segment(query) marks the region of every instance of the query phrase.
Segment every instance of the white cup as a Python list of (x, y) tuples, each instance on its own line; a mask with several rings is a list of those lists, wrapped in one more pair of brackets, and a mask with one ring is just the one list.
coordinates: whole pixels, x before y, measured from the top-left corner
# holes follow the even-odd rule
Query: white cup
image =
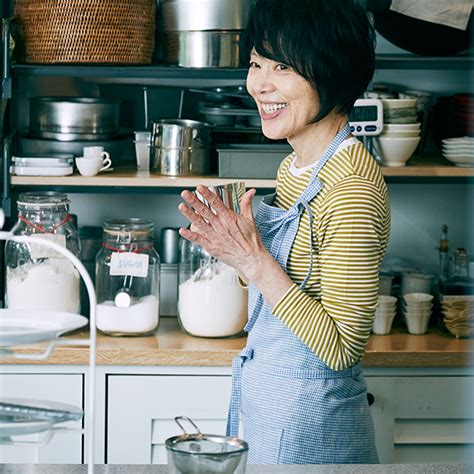
[(100, 172), (110, 168), (112, 163), (109, 157), (102, 158), (101, 156), (91, 158), (93, 157), (77, 157), (75, 161), (80, 174), (83, 176), (95, 176)]
[(96, 158), (109, 159), (110, 161), (110, 155), (109, 153), (105, 151), (103, 146), (89, 146), (83, 148), (83, 157), (86, 158)]

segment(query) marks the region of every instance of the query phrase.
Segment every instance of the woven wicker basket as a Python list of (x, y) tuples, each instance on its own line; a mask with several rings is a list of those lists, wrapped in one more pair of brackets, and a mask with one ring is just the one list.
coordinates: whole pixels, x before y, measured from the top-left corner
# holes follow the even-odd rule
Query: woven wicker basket
[(18, 60), (28, 63), (95, 63), (118, 64), (142, 64), (151, 62), (155, 36), (155, 0), (15, 0), (15, 19), (17, 39), (20, 43), (20, 52)]

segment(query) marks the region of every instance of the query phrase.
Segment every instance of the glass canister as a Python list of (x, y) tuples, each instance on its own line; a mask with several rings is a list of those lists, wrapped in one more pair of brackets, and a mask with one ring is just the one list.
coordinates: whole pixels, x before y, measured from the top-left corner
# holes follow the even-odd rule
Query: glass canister
[(157, 328), (159, 321), (159, 286), (160, 258), (154, 247), (153, 235), (154, 227), (152, 222), (137, 218), (129, 219), (114, 219), (106, 221), (104, 226), (102, 247), (97, 255), (96, 260), (97, 326), (99, 330), (108, 335), (115, 336), (138, 336), (149, 335)]
[[(25, 244), (8, 241), (6, 245), (6, 303), (9, 309), (38, 309), (79, 313), (80, 309), (80, 277), (77, 271), (69, 261), (57, 252), (39, 244)], [(80, 252), (80, 243), (78, 233), (72, 222), (69, 207), (70, 202), (66, 194), (54, 192), (29, 192), (20, 194), (17, 204), (18, 212), (18, 220), (12, 229), (13, 234), (45, 238), (65, 247), (78, 257)]]
[(190, 335), (201, 337), (231, 337), (240, 335), (247, 321), (247, 290), (239, 284), (237, 272), (231, 267), (210, 256), (202, 247), (195, 243), (182, 239), (180, 256), (178, 302), (178, 317), (182, 329)]

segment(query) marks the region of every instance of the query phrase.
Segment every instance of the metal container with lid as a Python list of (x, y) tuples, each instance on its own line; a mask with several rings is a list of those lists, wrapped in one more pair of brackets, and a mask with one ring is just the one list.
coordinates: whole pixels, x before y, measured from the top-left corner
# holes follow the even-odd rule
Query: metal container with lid
[(112, 219), (105, 222), (102, 247), (96, 258), (97, 328), (107, 335), (119, 336), (128, 335), (140, 336), (150, 334), (157, 328), (159, 320), (159, 303), (160, 259), (158, 254), (155, 250), (153, 236), (154, 226), (152, 222), (137, 218), (128, 219)]
[(30, 97), (29, 132), (31, 136), (65, 141), (84, 140), (96, 140), (112, 138), (119, 132), (120, 101), (115, 99), (92, 97), (42, 97)]
[[(236, 437), (207, 434), (203, 434), (189, 417), (179, 416), (174, 418), (184, 434), (168, 438), (165, 442), (167, 451), (168, 469), (171, 474), (210, 474), (214, 473), (233, 474), (244, 474), (249, 446), (246, 442)], [(189, 421), (197, 432), (189, 435), (179, 421)]]

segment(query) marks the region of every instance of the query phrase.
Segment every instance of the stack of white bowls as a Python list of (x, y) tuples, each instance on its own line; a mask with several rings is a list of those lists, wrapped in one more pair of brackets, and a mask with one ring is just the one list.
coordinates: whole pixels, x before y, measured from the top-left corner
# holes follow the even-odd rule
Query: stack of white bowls
[(404, 166), (408, 160), (413, 154), (420, 140), (420, 129), (421, 123), (417, 121), (416, 112), (416, 107), (417, 99), (382, 99), (384, 111), (384, 126), (382, 134), (374, 138), (374, 146), (381, 159), (384, 166), (394, 167), (399, 166)]
[(383, 295), (379, 295), (378, 303), (375, 314), (375, 318), (373, 323), (372, 332), (377, 335), (384, 335), (390, 333), (393, 321), (396, 314), (396, 308), (397, 298), (391, 296)]
[(433, 295), (426, 293), (408, 293), (403, 296), (403, 303), (402, 308), (404, 317), (409, 333), (420, 335), (426, 333), (433, 306)]
[(456, 165), (456, 166), (465, 167), (474, 167), (474, 137), (464, 136), (466, 137), (452, 138), (442, 140), (442, 156)]

